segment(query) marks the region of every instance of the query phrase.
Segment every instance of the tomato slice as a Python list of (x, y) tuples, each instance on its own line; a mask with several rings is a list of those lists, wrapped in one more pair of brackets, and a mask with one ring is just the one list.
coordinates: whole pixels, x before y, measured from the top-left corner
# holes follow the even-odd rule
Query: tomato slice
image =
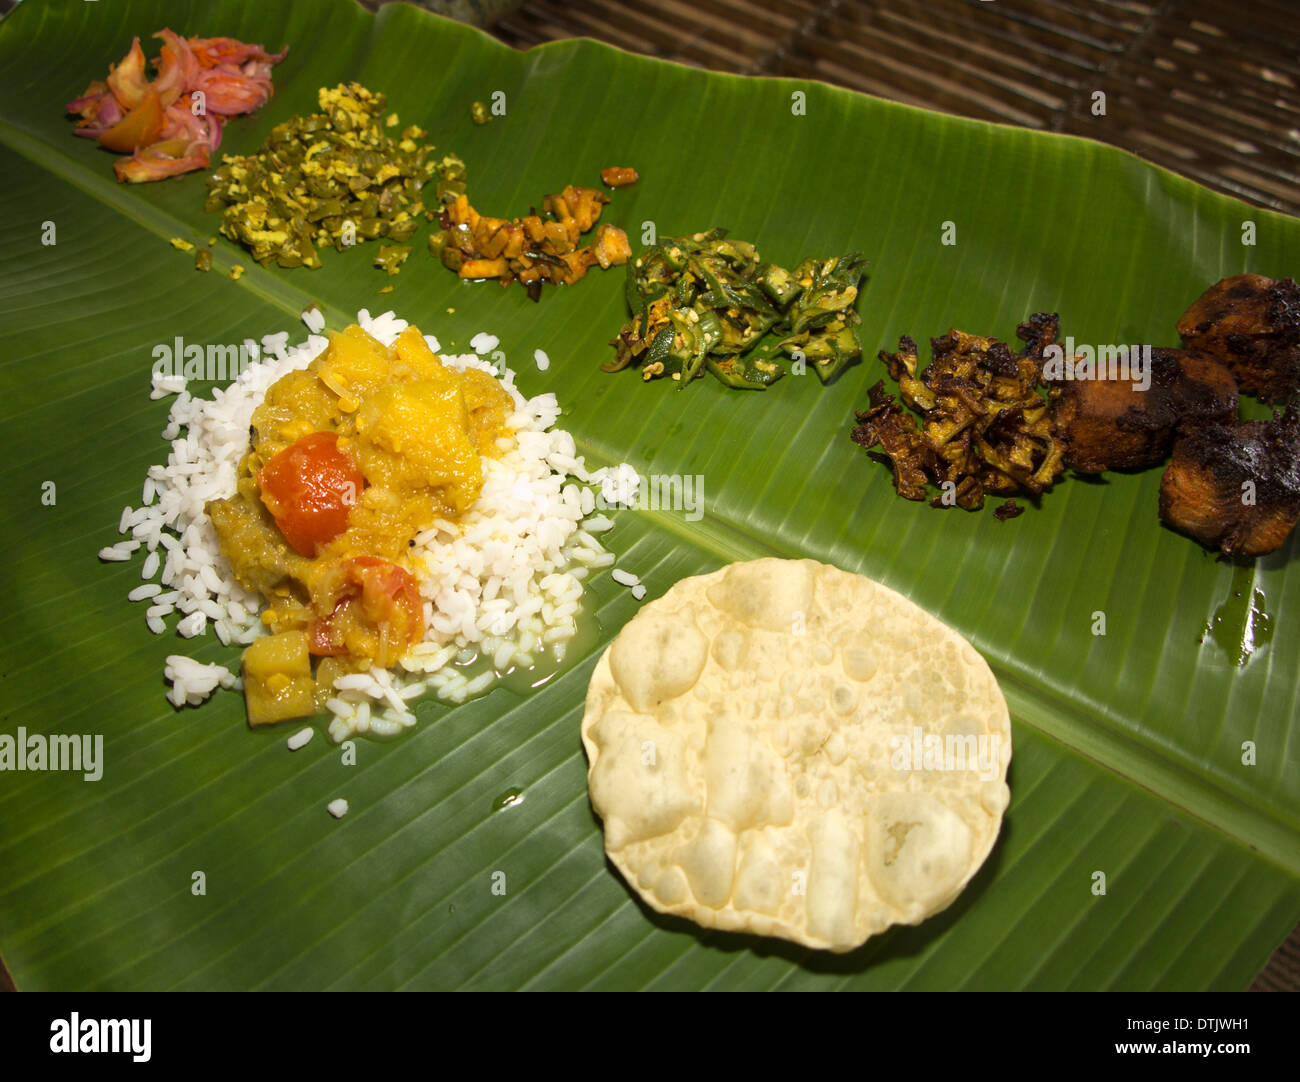
[(347, 608), (351, 603), (351, 599), (346, 598), (340, 601), (330, 616), (316, 619), (312, 622), (308, 630), (308, 645), (310, 654), (316, 656), (347, 656), (349, 652), (346, 644), (342, 640), (340, 630)]
[(408, 572), (393, 563), (376, 557), (361, 556), (345, 560), (341, 566), (343, 581), (341, 595), (330, 615), (313, 621), (309, 634), (309, 652), (319, 656), (342, 656), (350, 653), (346, 641), (349, 630), (363, 629), (379, 639), (372, 657), (381, 664), (390, 664), (402, 654), (407, 646), (422, 639), (425, 631), (424, 606), (414, 579)]
[(339, 449), (337, 433), (319, 432), (303, 437), (271, 458), (258, 474), (257, 481), (263, 502), (274, 518), (286, 540), (301, 556), (314, 557), (317, 546), (328, 542), (346, 530), (350, 511), (364, 486), (364, 478), (346, 454)]

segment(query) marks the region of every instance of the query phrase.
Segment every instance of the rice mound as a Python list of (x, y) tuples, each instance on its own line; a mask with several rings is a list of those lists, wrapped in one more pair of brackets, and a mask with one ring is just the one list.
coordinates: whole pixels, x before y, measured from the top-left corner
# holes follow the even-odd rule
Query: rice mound
[[(392, 671), (379, 668), (339, 678), (329, 703), (329, 736), (337, 743), (355, 734), (393, 735), (416, 724), (410, 702), (428, 692), (458, 704), (494, 685), (502, 674), (549, 660), (559, 663), (573, 634), (585, 577), (615, 561), (596, 536), (614, 524), (597, 510), (592, 484), (600, 487), (605, 507), (635, 503), (635, 473), (625, 464), (588, 471), (570, 433), (553, 427), (561, 413), (553, 392), (525, 399), (515, 386), (515, 374), (472, 353), (439, 357), (458, 371), (476, 367), (496, 376), (515, 404), (508, 423), (515, 435), (498, 440), (499, 457), (484, 457), (484, 484), (478, 500), (458, 522), (433, 521), (409, 550), (425, 606), (426, 635)], [(129, 538), (99, 551), (102, 561), (125, 561), (143, 546), (142, 585), (128, 593), (129, 601), (146, 602), (145, 623), (154, 634), (165, 633), (167, 617), (180, 613), (175, 630), (187, 640), (212, 631), (222, 643), (244, 645), (263, 633), (260, 597), (242, 588), (234, 579), (204, 508), (208, 501), (235, 494), (237, 466), (246, 451), (251, 415), (271, 385), (291, 371), (304, 368), (328, 346), (320, 313), (312, 308), (303, 317), (310, 333), (304, 342), (289, 346), (287, 330), (243, 343), (254, 360), (228, 387), (214, 389), (210, 399), (192, 396), (181, 377), (154, 376), (152, 398), (177, 394), (162, 436), (172, 444), (166, 463), (149, 467), (138, 508), (124, 508), (118, 530)], [(203, 665), (181, 654), (167, 658), (168, 699), (177, 707), (200, 704), (219, 687), (239, 688), (238, 676), (219, 665)], [(389, 311), (373, 318), (363, 308), (357, 324), (388, 346), (408, 324)], [(424, 335), (435, 354), (441, 349), (435, 337)], [(495, 337), (479, 334), (477, 348)]]

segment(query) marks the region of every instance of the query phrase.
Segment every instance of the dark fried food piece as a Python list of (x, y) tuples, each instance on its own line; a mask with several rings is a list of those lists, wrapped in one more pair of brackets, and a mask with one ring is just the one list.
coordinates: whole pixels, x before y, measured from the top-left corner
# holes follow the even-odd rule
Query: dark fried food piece
[[(890, 466), (894, 474), (896, 492), (908, 500), (923, 500), (926, 495), (925, 487), (930, 477), (938, 471), (938, 457), (920, 433), (914, 420), (897, 402), (894, 396), (885, 392), (883, 379), (869, 389), (869, 407), (867, 411), (857, 413), (858, 426), (852, 431), (852, 439), (868, 450), (868, 454), (874, 459)], [(900, 350), (915, 345), (907, 337), (900, 340)], [(880, 452), (869, 450), (877, 444), (882, 448)]]
[(1169, 455), (1179, 426), (1198, 426), (1207, 422), (1230, 422), (1238, 416), (1237, 384), (1229, 371), (1207, 354), (1194, 350), (1184, 351), (1157, 347), (1150, 350), (1150, 385), (1142, 390), (1136, 364), (1129, 365), (1122, 378), (1058, 380), (1052, 383), (1052, 412), (1057, 431), (1067, 445), (1067, 465), (1082, 473), (1098, 473), (1113, 469), (1145, 469), (1162, 461)]
[(1212, 423), (1178, 438), (1171, 461), (1161, 480), (1159, 512), (1164, 523), (1231, 557), (1254, 557), (1273, 552), (1283, 544), (1300, 517), (1300, 422), (1294, 401), (1282, 416), (1272, 420)]
[(1018, 329), (1028, 348), (1018, 356), (1003, 342), (954, 330), (931, 341), (932, 361), (921, 373), (915, 340), (902, 336), (897, 354), (879, 353), (899, 387), (902, 401), (922, 415), (920, 430), (911, 415), (883, 389), (883, 382), (871, 388), (869, 409), (858, 414), (852, 439), (892, 466), (897, 494), (913, 500), (925, 499), (927, 483), (945, 490), (931, 499), (932, 506), (959, 506), (970, 511), (982, 507), (986, 494), (1035, 496), (1049, 488), (1064, 467), (1064, 444), (1054, 436), (1046, 401), (1040, 393), (1043, 350), (1056, 339), (1057, 317), (1040, 313)]
[(1057, 313), (1034, 313), (1023, 323), (1017, 327), (1017, 334), (1025, 343), (1024, 356), (1039, 361), (1040, 374), (1048, 347), (1056, 344), (1059, 331), (1059, 317)]
[(1257, 274), (1241, 274), (1222, 279), (1203, 293), (1182, 316), (1177, 328), (1185, 347), (1204, 350), (1222, 361), (1234, 374), (1242, 391), (1266, 402), (1283, 402), (1300, 387), (1300, 289), (1292, 279), (1274, 280)]

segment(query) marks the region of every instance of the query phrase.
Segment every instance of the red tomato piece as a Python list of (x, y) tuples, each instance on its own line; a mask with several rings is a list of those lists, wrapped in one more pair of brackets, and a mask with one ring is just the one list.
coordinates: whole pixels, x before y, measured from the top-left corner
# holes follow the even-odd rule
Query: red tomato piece
[(317, 545), (329, 542), (346, 530), (350, 511), (364, 486), (364, 478), (347, 455), (339, 449), (337, 434), (330, 432), (319, 432), (303, 437), (271, 458), (258, 474), (257, 480), (263, 502), (274, 518), (287, 542), (303, 556), (315, 557)]
[(316, 656), (347, 656), (348, 650), (339, 633), (338, 623), (346, 606), (350, 605), (350, 599), (344, 599), (338, 603), (333, 613), (328, 617), (314, 619), (308, 630), (309, 654)]
[(360, 622), (378, 630), (381, 642), (382, 661), (391, 661), (382, 646), (384, 642), (405, 646), (420, 640), (425, 633), (424, 606), (414, 579), (408, 572), (393, 563), (376, 557), (362, 556), (348, 559), (342, 565), (344, 583), (340, 598), (331, 614), (312, 623), (309, 634), (309, 651), (317, 656), (341, 656), (349, 653), (345, 640), (345, 629)]

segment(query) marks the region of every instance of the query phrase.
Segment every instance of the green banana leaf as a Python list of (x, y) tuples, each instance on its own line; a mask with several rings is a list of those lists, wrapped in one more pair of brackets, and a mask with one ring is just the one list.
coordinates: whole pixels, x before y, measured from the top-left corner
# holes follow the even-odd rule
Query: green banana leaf
[[(782, 988), (1243, 989), (1300, 917), (1300, 742), (1293, 738), (1300, 662), (1298, 542), (1250, 566), (1230, 567), (1157, 522), (1158, 471), (1064, 482), (1012, 522), (897, 499), (888, 472), (849, 441), (854, 412), (883, 371), (875, 350), (956, 327), (1009, 339), (1028, 312), (1055, 311), (1076, 341), (1175, 344), (1177, 316), (1213, 280), (1249, 269), (1280, 277), (1300, 269), (1300, 222), (1235, 202), (1102, 144), (935, 115), (813, 83), (728, 77), (641, 58), (580, 39), (515, 53), (479, 32), (396, 3), (372, 16), (349, 0), (296, 5), (218, 0), (26, 1), (0, 25), (0, 462), (5, 488), (0, 731), (103, 734), (104, 776), (0, 772), (0, 951), (20, 989)], [(292, 327), (313, 301), (337, 330), (360, 308), (397, 313), (462, 349), (480, 329), (497, 334), (526, 394), (554, 390), (589, 465), (629, 461), (642, 473), (700, 475), (706, 515), (650, 510), (620, 512), (609, 544), (657, 597), (679, 578), (759, 555), (810, 556), (884, 581), (958, 629), (990, 660), (1015, 721), (1010, 807), (994, 854), (952, 908), (917, 927), (894, 929), (844, 957), (697, 928), (647, 911), (604, 860), (600, 826), (588, 803), (579, 728), (585, 686), (600, 650), (638, 608), (629, 592), (600, 575), (587, 597), (600, 634), (571, 670), (527, 698), (501, 688), (457, 710), (424, 702), (417, 730), (393, 742), (360, 741), (356, 766), (320, 737), (291, 755), (281, 733), (250, 732), (237, 694), (177, 712), (164, 700), (163, 657), (175, 651), (232, 664), (238, 655), (212, 640), (152, 636), (124, 594), (139, 581), (139, 565), (98, 562), (162, 444), (168, 402), (148, 398), (152, 347), (161, 342), (233, 342)], [(709, 378), (684, 389), (598, 370), (624, 317), (622, 272), (598, 273), (531, 303), (519, 287), (461, 283), (418, 247), (398, 279), (370, 268), (371, 248), (325, 254), (321, 271), (262, 269), (222, 238), (207, 276), (166, 241), (214, 234), (202, 174), (132, 188), (115, 182), (110, 154), (75, 136), (62, 108), (142, 37), (160, 28), (292, 47), (265, 109), (227, 125), (223, 152), (250, 152), (287, 115), (314, 109), (317, 87), (353, 79), (389, 94), (393, 108), (467, 163), (472, 201), (487, 213), (515, 215), (567, 183), (592, 184), (602, 166), (635, 165), (641, 183), (616, 192), (605, 214), (638, 244), (649, 222), (661, 236), (724, 225), (781, 264), (858, 248), (872, 261), (860, 305), (866, 359), (831, 386), (792, 376), (765, 393), (730, 392)], [(1204, 625), (1259, 593), (1275, 633), (1242, 667)], [(475, 127), (468, 107), (501, 91), (507, 113)], [(514, 787), (523, 802), (494, 813), (494, 798)], [(353, 810), (336, 822), (324, 804), (342, 795)], [(251, 268), (237, 283), (223, 273), (236, 261)]]

